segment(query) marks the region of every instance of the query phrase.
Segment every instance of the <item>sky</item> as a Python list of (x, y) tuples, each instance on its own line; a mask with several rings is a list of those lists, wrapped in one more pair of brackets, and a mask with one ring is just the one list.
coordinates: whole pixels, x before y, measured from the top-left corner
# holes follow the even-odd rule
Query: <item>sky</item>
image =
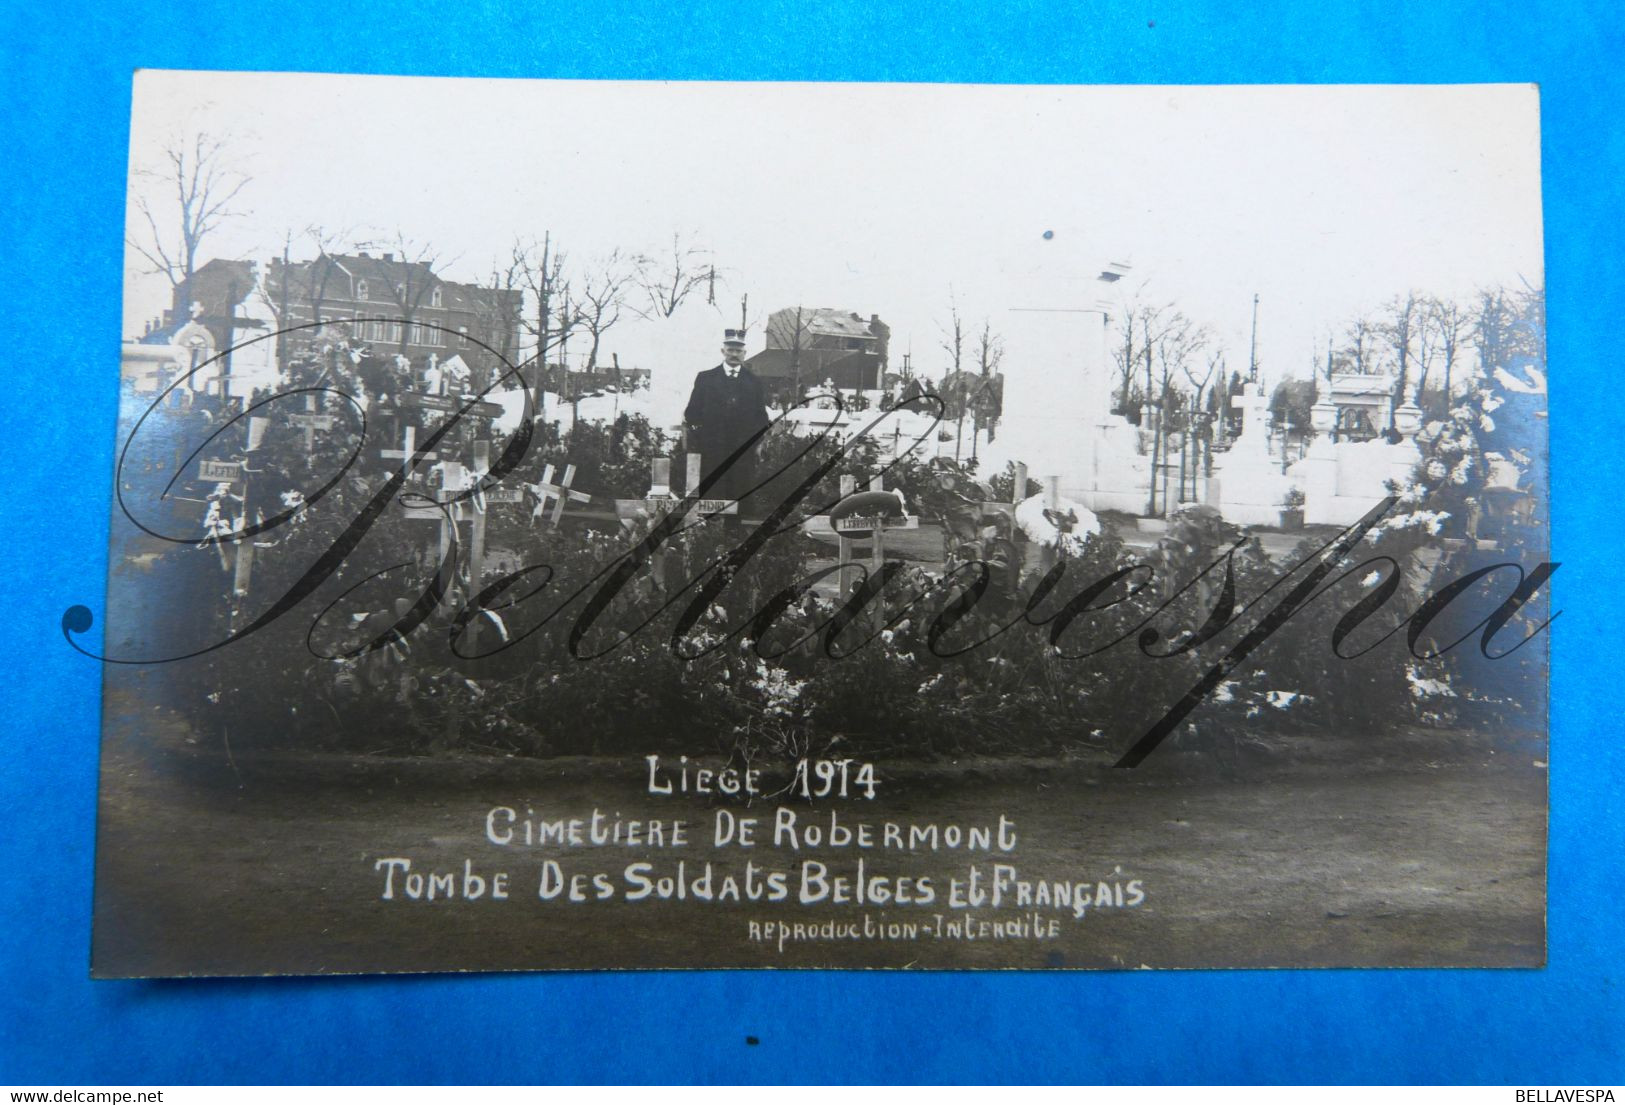
[[(157, 165), (167, 140), (197, 130), (228, 136), (230, 162), (250, 177), (232, 218), (205, 243), (202, 257), (271, 258), (293, 230), (295, 258), (314, 254), (307, 226), (356, 240), (405, 239), (431, 247), (446, 278), (481, 281), (518, 238), (552, 233), (576, 265), (621, 252), (669, 251), (674, 234), (707, 250), (720, 275), (716, 307), (696, 296), (669, 322), (624, 321), (605, 338), (621, 362), (684, 378), (716, 361), (721, 328), (738, 324), (740, 295), (748, 293), (756, 350), (767, 311), (799, 303), (880, 315), (891, 327), (894, 362), (910, 351), (916, 369), (936, 376), (948, 365), (941, 338), (953, 302), (971, 327), (986, 321), (1005, 339), (1005, 367), (1020, 374), (1059, 355), (1031, 308), (1073, 311), (1131, 296), (1174, 305), (1209, 330), (1233, 369), (1247, 366), (1253, 295), (1259, 296), (1257, 352), (1266, 380), (1306, 374), (1332, 331), (1407, 288), (1463, 299), (1481, 285), (1543, 283), (1537, 90), (1532, 86), (1110, 87), (584, 82), (145, 71), (136, 74), (131, 151), (132, 197), (154, 185), (133, 170)], [(168, 304), (168, 286), (126, 248), (126, 337)], [(1108, 262), (1129, 264), (1129, 277), (1106, 289), (1095, 277)]]

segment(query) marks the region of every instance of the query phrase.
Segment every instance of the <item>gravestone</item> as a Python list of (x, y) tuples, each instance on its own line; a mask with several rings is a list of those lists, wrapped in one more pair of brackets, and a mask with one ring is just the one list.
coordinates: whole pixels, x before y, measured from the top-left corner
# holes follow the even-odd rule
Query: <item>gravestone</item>
[(1210, 484), (1211, 504), (1217, 507), (1225, 520), (1235, 525), (1280, 526), (1284, 502), (1294, 483), (1281, 469), (1281, 464), (1269, 451), (1269, 402), (1258, 383), (1245, 383), (1240, 393), (1232, 397), (1231, 406), (1243, 413), (1243, 430), (1228, 451), (1214, 457), (1214, 476)]
[(1288, 476), (1304, 494), (1304, 520), (1306, 524), (1347, 526), (1358, 520), (1387, 496), (1390, 481), (1402, 486), (1410, 481), (1421, 454), (1414, 440), (1421, 425), (1422, 413), (1411, 398), (1395, 409), (1392, 426), (1401, 440), (1394, 444), (1381, 437), (1363, 441), (1334, 440), (1335, 430), (1345, 412), (1362, 409), (1382, 418), (1372, 423), (1379, 426), (1392, 393), (1388, 378), (1339, 374), (1333, 378), (1331, 394), (1312, 408), (1312, 423), (1316, 435), (1302, 458), (1288, 469)]

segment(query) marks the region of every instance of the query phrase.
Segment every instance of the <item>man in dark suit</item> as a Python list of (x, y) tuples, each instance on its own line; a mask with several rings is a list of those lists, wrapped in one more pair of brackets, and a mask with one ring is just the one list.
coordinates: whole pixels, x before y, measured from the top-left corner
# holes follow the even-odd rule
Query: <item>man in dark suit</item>
[(770, 424), (761, 380), (744, 365), (745, 331), (728, 329), (722, 346), (723, 364), (698, 373), (685, 414), (689, 449), (701, 454), (702, 482), (727, 465), (717, 480), (704, 494), (708, 498), (738, 500), (759, 481), (754, 444), (729, 464), (729, 457)]

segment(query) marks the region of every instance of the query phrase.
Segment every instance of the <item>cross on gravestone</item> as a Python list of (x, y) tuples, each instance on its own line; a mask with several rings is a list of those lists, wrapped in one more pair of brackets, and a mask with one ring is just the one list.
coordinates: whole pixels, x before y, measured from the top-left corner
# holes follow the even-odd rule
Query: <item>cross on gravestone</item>
[(538, 483), (526, 485), (539, 499), (532, 517), (533, 522), (546, 511), (549, 501), (553, 499), (554, 505), (550, 518), (550, 527), (557, 528), (568, 500), (584, 503), (592, 501), (590, 495), (570, 488), (577, 468), (572, 464), (567, 464), (558, 483), (554, 483), (554, 466), (550, 463), (545, 465)]
[(1243, 428), (1237, 444), (1243, 441), (1254, 442), (1267, 446), (1269, 400), (1262, 395), (1262, 390), (1257, 384), (1244, 384), (1241, 392), (1231, 398), (1231, 407), (1243, 413)]

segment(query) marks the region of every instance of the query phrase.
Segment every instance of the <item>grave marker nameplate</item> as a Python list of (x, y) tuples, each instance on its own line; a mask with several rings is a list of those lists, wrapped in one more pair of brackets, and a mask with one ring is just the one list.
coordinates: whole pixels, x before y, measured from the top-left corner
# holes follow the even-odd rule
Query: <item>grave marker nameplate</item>
[(200, 460), (197, 480), (215, 483), (240, 482), (243, 477), (243, 466), (241, 462), (233, 462), (214, 460)]

